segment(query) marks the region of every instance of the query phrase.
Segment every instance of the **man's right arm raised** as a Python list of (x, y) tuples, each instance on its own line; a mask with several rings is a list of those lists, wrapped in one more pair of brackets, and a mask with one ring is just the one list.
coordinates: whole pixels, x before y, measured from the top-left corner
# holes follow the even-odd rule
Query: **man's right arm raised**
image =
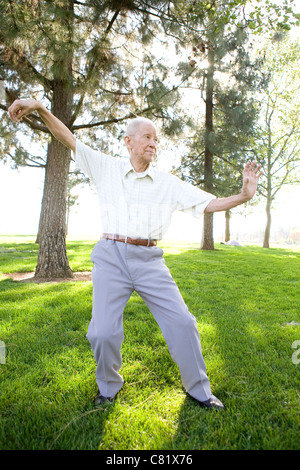
[(12, 104), (8, 109), (10, 117), (13, 121), (18, 122), (25, 116), (35, 111), (37, 112), (53, 136), (63, 144), (69, 148), (74, 152), (76, 148), (76, 138), (68, 128), (39, 102), (33, 99), (29, 99), (27, 100), (15, 100)]

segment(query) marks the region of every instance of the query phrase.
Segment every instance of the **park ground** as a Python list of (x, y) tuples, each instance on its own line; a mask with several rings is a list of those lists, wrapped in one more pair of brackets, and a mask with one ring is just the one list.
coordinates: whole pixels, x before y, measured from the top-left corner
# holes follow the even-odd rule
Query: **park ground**
[(162, 245), (166, 262), (191, 312), (196, 317), (204, 356), (213, 392), (225, 405), (226, 409), (220, 412), (200, 408), (183, 390), (178, 369), (171, 358), (161, 333), (150, 312), (137, 294), (133, 294), (124, 311), (124, 340), (122, 348), (124, 385), (114, 404), (96, 409), (92, 401), (97, 392), (94, 359), (85, 335), (91, 317), (92, 291), (90, 254), (96, 241), (68, 241), (68, 258), (73, 271), (79, 273), (76, 279), (36, 283), (32, 278), (37, 259), (38, 246), (30, 236), (0, 236), (0, 339), (2, 347), (0, 366), (0, 450), (239, 450), (295, 450), (300, 448), (300, 251), (293, 248), (263, 248), (256, 246), (235, 247), (217, 244), (215, 251), (203, 252), (194, 244), (167, 242)]

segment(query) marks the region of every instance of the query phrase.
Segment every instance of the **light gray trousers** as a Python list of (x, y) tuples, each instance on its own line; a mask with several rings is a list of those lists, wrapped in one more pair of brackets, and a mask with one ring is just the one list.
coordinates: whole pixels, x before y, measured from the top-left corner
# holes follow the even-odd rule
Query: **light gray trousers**
[(101, 239), (96, 245), (91, 256), (93, 263), (92, 277), (93, 283), (93, 308), (92, 317), (88, 330), (87, 337), (91, 345), (97, 365), (96, 372), (96, 379), (101, 395), (108, 397), (114, 397), (123, 386), (123, 379), (119, 373), (122, 361), (121, 354), (121, 346), (124, 338), (123, 327), (123, 310), (133, 291), (137, 292), (145, 302), (160, 327), (169, 349), (171, 356), (179, 368), (183, 385), (187, 393), (198, 400), (203, 401), (211, 397), (210, 385), (206, 372), (206, 367), (202, 356), (200, 339), (195, 318), (190, 313), (163, 259), (163, 250), (158, 247), (148, 247), (132, 245), (111, 240)]

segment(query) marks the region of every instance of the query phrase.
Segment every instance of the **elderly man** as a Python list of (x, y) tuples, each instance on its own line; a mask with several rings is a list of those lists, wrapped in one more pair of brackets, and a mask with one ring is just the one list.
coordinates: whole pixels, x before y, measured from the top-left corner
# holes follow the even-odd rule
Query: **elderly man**
[(92, 317), (87, 333), (96, 361), (96, 379), (99, 390), (95, 403), (100, 404), (112, 401), (123, 385), (123, 379), (119, 372), (121, 365), (121, 346), (123, 339), (123, 310), (133, 291), (137, 292), (146, 303), (162, 331), (172, 357), (179, 368), (183, 385), (187, 393), (203, 407), (220, 409), (224, 407), (220, 400), (212, 394), (201, 349), (201, 345), (195, 318), (189, 311), (163, 259), (163, 250), (157, 246), (157, 240), (161, 240), (169, 225), (172, 213), (176, 210), (189, 211), (198, 218), (205, 212), (224, 211), (250, 200), (256, 192), (258, 178), (261, 174), (259, 165), (254, 162), (245, 166), (242, 193), (220, 200), (172, 175), (158, 171), (152, 164), (157, 151), (158, 139), (156, 127), (149, 119), (135, 118), (129, 124), (124, 139), (130, 156), (129, 160), (113, 158), (92, 149), (77, 139), (66, 126), (36, 100), (17, 100), (8, 108), (11, 119), (18, 123), (26, 114), (37, 111), (51, 133), (74, 153), (76, 164), (94, 181), (99, 197), (103, 234), (92, 253), (93, 306)]

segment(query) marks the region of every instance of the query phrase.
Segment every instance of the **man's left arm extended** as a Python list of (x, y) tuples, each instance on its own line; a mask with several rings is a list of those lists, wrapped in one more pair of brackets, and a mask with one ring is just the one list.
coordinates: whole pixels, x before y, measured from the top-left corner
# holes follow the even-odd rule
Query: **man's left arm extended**
[(243, 185), (241, 193), (237, 195), (230, 196), (225, 198), (221, 198), (213, 199), (207, 206), (204, 212), (207, 213), (225, 211), (231, 209), (252, 199), (256, 192), (257, 188), (258, 180), (263, 173), (263, 171), (260, 171), (262, 165), (256, 165), (256, 162), (246, 163), (243, 173)]

